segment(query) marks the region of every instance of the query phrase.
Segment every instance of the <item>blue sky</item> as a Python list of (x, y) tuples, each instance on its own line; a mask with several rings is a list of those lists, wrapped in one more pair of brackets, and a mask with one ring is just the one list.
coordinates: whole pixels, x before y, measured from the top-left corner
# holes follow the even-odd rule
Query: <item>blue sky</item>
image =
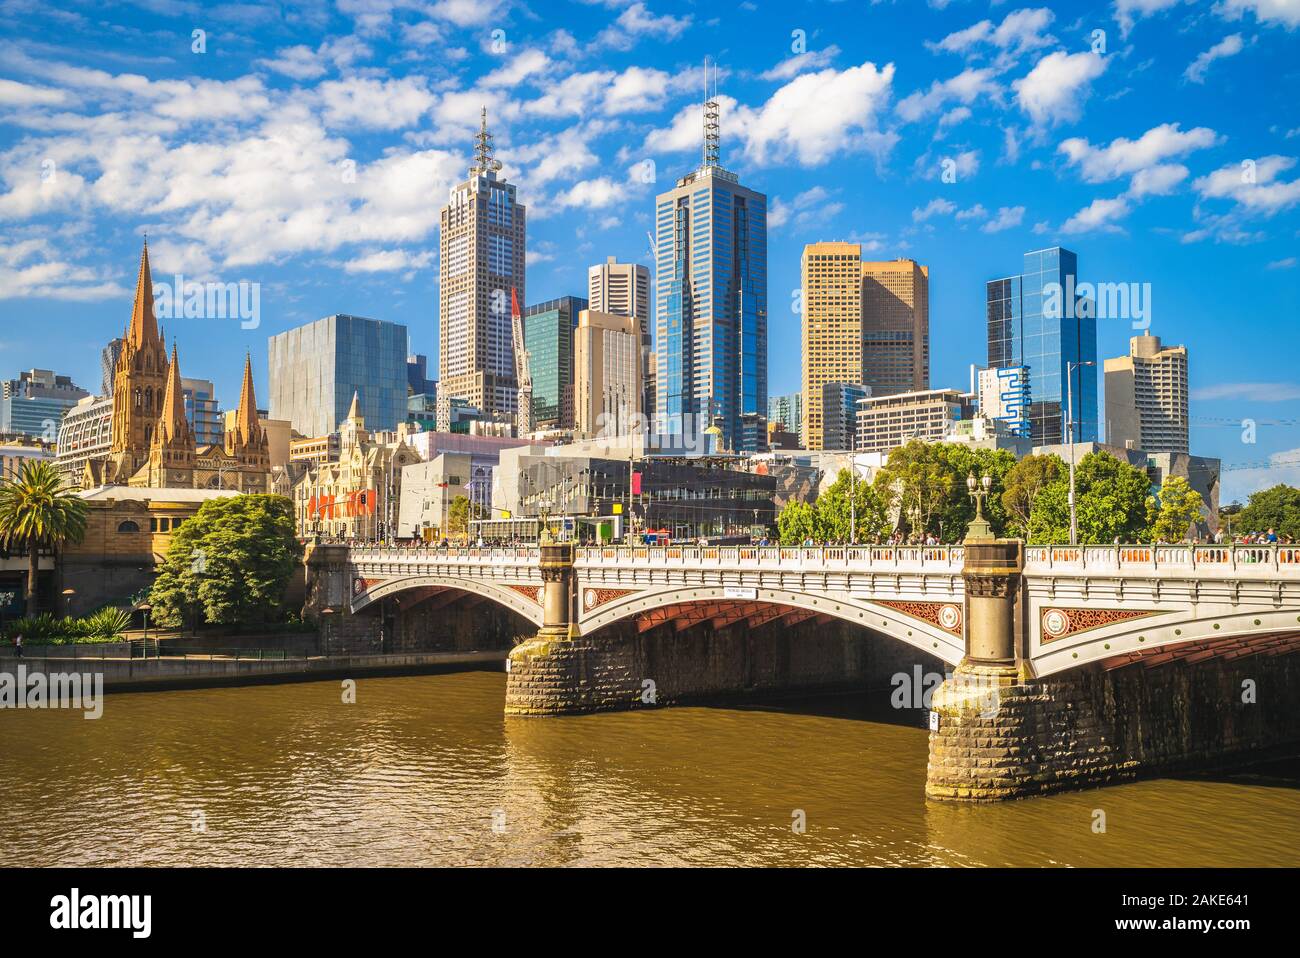
[[(1151, 283), (1152, 332), (1191, 349), (1193, 452), (1225, 459), (1224, 500), (1282, 480), (1300, 484), (1300, 331), (1300, 107), (1300, 0), (1121, 0), (1111, 3), (992, 4), (978, 0), (754, 2), (432, 0), (236, 3), (0, 0), (0, 374), (52, 367), (95, 389), (100, 348), (128, 318), (141, 234), (149, 233), (155, 277), (261, 283), (261, 327), (249, 330), (232, 320), (170, 320), (185, 375), (214, 379), (221, 400), (233, 405), (246, 347), (265, 397), (266, 336), (337, 311), (406, 323), (414, 349), (437, 361), (437, 211), (468, 164), (480, 106), (486, 103), (501, 162), (529, 209), (528, 301), (584, 292), (586, 268), (609, 254), (646, 263), (653, 196), (698, 163), (703, 58), (719, 64), (723, 164), (769, 196), (770, 393), (799, 388), (799, 317), (792, 311), (803, 244), (827, 238), (860, 241), (875, 258), (912, 257), (931, 267), (932, 383), (965, 387), (970, 363), (985, 361), (984, 281), (1017, 271), (1023, 251), (1058, 244), (1077, 251), (1082, 281)], [(1100, 321), (1099, 356), (1125, 353), (1130, 321)], [(1256, 422), (1255, 443), (1243, 442), (1242, 419)]]

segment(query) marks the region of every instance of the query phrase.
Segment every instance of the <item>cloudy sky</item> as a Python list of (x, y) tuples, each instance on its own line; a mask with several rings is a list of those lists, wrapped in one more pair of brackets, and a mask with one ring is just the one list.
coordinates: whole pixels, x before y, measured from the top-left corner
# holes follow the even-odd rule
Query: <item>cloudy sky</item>
[[(157, 282), (181, 272), (187, 279), (260, 283), (261, 327), (247, 330), (233, 320), (177, 319), (167, 324), (187, 375), (213, 379), (224, 402), (235, 402), (243, 350), (250, 349), (265, 396), (265, 336), (338, 311), (407, 324), (413, 349), (437, 359), (437, 211), (467, 166), (481, 106), (486, 104), (500, 159), (529, 209), (528, 301), (584, 292), (586, 267), (610, 254), (647, 263), (653, 196), (699, 162), (704, 57), (717, 60), (724, 164), (770, 198), (770, 392), (799, 388), (799, 253), (807, 241), (848, 238), (882, 259), (908, 255), (931, 267), (932, 383), (965, 387), (970, 363), (985, 360), (984, 281), (1017, 272), (1022, 252), (1059, 243), (1079, 253), (1081, 280), (1151, 284), (1151, 331), (1191, 350), (1193, 452), (1225, 459), (1225, 500), (1277, 481), (1300, 482), (1300, 266), (1300, 64), (1300, 0), (1128, 0), (1022, 6), (982, 0), (752, 0), (690, 3), (677, 0), (365, 0), (205, 3), (159, 0), (0, 0), (0, 374), (52, 367), (96, 389), (99, 349), (127, 320), (142, 234), (148, 232)], [(1130, 320), (1099, 322), (1101, 357), (1126, 353)]]

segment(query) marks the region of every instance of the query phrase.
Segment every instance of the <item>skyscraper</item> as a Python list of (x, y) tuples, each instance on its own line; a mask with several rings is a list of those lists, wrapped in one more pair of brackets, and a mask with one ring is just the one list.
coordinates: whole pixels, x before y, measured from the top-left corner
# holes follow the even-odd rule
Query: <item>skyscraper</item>
[(767, 420), (771, 423), (780, 424), (785, 431), (795, 434), (802, 444), (803, 410), (802, 393), (798, 392), (790, 394), (769, 398)]
[(526, 307), (523, 318), (525, 345), (529, 358), (529, 370), (532, 381), (533, 422), (536, 428), (571, 428), (574, 424), (574, 335), (580, 313), (588, 308), (588, 300), (569, 296)]
[(1022, 273), (986, 283), (988, 367), (1027, 367), (1030, 399), (1026, 412), (1034, 445), (1058, 444), (1065, 440), (1068, 402), (1072, 395), (1075, 442), (1097, 441), (1096, 344), (1096, 320), (1092, 302), (1077, 295), (1077, 255), (1071, 251), (1057, 247), (1024, 253)]
[(268, 338), (268, 357), (271, 419), (290, 421), (293, 429), (308, 438), (322, 437), (337, 430), (346, 419), (354, 394), (359, 394), (360, 409), (367, 422), (376, 430), (390, 430), (406, 419), (408, 386), (406, 352), (407, 332), (406, 326), (339, 313)]
[(44, 439), (49, 442), (56, 442), (60, 421), (65, 413), (90, 393), (74, 384), (70, 376), (56, 375), (52, 370), (30, 369), (20, 373), (19, 378), (0, 383), (0, 433), (20, 433)]
[(765, 195), (742, 186), (737, 175), (719, 166), (719, 106), (713, 95), (704, 103), (704, 146), (701, 167), (679, 179), (675, 187), (656, 197), (656, 422), (661, 433), (697, 435), (714, 420), (721, 426), (723, 446), (739, 448), (742, 414), (767, 415), (767, 201)]
[(861, 245), (844, 242), (819, 242), (805, 246), (802, 259), (803, 323), (803, 419), (800, 438), (807, 449), (835, 448), (825, 444), (821, 390), (826, 383), (860, 384), (868, 387), (869, 395), (880, 396), (929, 388), (928, 268), (906, 258), (890, 261), (861, 261)]
[(187, 377), (183, 377), (181, 381), (182, 394), (186, 418), (193, 431), (197, 445), (219, 444), (224, 442), (224, 418), (215, 395), (215, 387), (211, 381)]
[(1160, 338), (1150, 334), (1130, 338), (1130, 355), (1105, 360), (1105, 436), (1108, 443), (1121, 446), (1131, 443), (1137, 448), (1147, 453), (1187, 453), (1189, 448), (1188, 387), (1188, 352), (1185, 346), (1162, 347)]
[(467, 180), (451, 188), (448, 203), (440, 212), (439, 396), (466, 400), (488, 418), (513, 416), (516, 408), (517, 390), (511, 327), (511, 297), (513, 289), (520, 303), (526, 302), (525, 277), (526, 210), (516, 199), (516, 188), (498, 175), (501, 165), (495, 158), (484, 107), (475, 150), (475, 164), (469, 168)]
[(910, 259), (901, 258), (890, 261), (868, 261), (862, 263), (862, 316), (863, 364), (862, 383), (870, 387), (874, 396), (926, 390), (930, 389), (929, 360), (928, 268)]
[[(618, 263), (616, 257), (610, 256), (605, 263), (589, 267), (588, 307), (593, 311), (636, 318), (640, 329), (643, 391), (642, 408), (653, 413), (653, 379), (649, 366), (652, 359), (652, 332), (649, 305), (650, 274), (646, 266), (630, 263)], [(651, 389), (649, 394), (644, 394), (647, 386)]]
[(582, 310), (574, 337), (574, 377), (575, 431), (579, 438), (628, 434), (635, 426), (634, 417), (641, 412), (641, 344), (640, 329), (634, 317)]

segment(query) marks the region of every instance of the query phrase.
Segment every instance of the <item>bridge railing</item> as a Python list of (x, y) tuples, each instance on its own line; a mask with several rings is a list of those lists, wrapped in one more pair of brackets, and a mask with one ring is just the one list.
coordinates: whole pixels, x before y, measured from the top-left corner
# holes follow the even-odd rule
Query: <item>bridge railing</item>
[(806, 547), (764, 546), (589, 546), (577, 548), (575, 559), (580, 566), (705, 567), (760, 569), (797, 568), (833, 569), (838, 568), (923, 569), (927, 571), (957, 573), (961, 571), (964, 553), (962, 546), (828, 546)]
[(447, 562), (498, 565), (540, 562), (540, 548), (536, 546), (502, 547), (461, 547), (409, 546), (388, 547), (380, 546), (355, 546), (349, 551), (352, 563), (405, 561), (415, 563), (430, 563)]
[(1160, 571), (1194, 571), (1205, 574), (1266, 571), (1300, 578), (1300, 546), (1282, 545), (1117, 544), (1113, 545), (1031, 545), (1026, 548), (1026, 572), (1040, 572), (1049, 570), (1102, 572), (1111, 571), (1151, 572)]

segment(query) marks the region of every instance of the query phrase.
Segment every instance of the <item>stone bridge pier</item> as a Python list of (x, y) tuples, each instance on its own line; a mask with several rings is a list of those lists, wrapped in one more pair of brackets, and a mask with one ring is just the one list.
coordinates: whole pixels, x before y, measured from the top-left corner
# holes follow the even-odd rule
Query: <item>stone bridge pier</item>
[(1212, 645), (1181, 658), (1154, 657), (1148, 665), (1098, 662), (1039, 678), (1030, 654), (1029, 590), (1024, 571), (1024, 544), (1017, 539), (966, 542), (964, 576), (967, 608), (966, 652), (960, 664), (932, 696), (926, 797), (939, 801), (986, 802), (1109, 784), (1148, 775), (1214, 767), (1280, 745), (1300, 742), (1300, 660), (1292, 638), (1272, 647), (1286, 655), (1253, 655), (1241, 644), (1220, 655)]

